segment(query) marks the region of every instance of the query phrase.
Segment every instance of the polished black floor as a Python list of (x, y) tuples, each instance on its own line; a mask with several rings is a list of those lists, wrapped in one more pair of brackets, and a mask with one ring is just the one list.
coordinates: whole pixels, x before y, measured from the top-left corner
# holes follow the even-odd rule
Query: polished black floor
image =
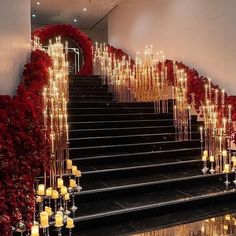
[[(186, 211), (182, 211), (175, 213), (163, 215), (161, 216), (132, 221), (122, 224), (106, 225), (108, 226), (95, 228), (94, 230), (92, 224), (90, 229), (73, 232), (73, 236), (77, 235), (84, 236), (107, 236), (118, 235), (153, 236), (229, 236), (236, 235), (236, 203), (231, 202), (217, 205), (211, 205), (206, 207), (202, 207), (197, 209), (191, 209)], [(63, 234), (68, 236), (68, 231)]]

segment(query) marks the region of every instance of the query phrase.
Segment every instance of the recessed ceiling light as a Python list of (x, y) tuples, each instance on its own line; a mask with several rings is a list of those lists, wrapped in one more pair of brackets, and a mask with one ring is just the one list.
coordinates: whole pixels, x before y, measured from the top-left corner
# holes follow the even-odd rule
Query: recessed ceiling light
[(32, 14), (32, 17), (35, 18), (37, 16), (34, 14)]
[(83, 11), (87, 11), (87, 8), (83, 8)]
[(40, 5), (40, 2), (37, 2), (37, 5)]
[(75, 22), (77, 22), (77, 19), (72, 20)]

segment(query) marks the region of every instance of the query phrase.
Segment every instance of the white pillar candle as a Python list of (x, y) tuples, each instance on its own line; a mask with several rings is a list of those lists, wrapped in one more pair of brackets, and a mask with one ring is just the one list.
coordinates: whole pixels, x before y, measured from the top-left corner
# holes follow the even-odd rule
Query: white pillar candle
[(37, 225), (33, 225), (31, 228), (31, 236), (39, 236), (39, 226)]

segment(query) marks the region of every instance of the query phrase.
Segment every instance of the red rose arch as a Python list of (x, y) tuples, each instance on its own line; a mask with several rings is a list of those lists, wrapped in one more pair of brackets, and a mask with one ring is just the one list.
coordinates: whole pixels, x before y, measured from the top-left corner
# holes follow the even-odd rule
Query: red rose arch
[(60, 35), (61, 36), (67, 37), (71, 39), (75, 44), (76, 46), (81, 47), (82, 50), (84, 55), (84, 62), (81, 69), (79, 73), (81, 75), (91, 75), (92, 73), (92, 46), (93, 44), (91, 40), (87, 35), (82, 32), (77, 28), (72, 26), (73, 25), (67, 25), (63, 24), (61, 25), (51, 25), (47, 26), (37, 29), (32, 33), (32, 37), (36, 36), (40, 38), (41, 43), (46, 43), (49, 39)]

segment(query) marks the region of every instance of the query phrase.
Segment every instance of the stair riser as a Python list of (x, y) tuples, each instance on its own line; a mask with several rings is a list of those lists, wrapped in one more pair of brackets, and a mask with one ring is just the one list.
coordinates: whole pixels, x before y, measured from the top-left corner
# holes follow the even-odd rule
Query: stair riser
[[(146, 136), (126, 137), (119, 137), (114, 138), (112, 137), (102, 138), (102, 137), (94, 139), (92, 137), (88, 139), (84, 140), (85, 139), (75, 140), (70, 140), (70, 147), (80, 147), (91, 146), (110, 145), (122, 144), (135, 143), (155, 142), (168, 141), (170, 141), (175, 140), (175, 134), (169, 134), (167, 135), (156, 135)], [(191, 135), (193, 139), (199, 139), (200, 137), (199, 133), (195, 133)]]
[(185, 210), (192, 209), (196, 209), (204, 206), (208, 206), (212, 204), (216, 204), (225, 201), (223, 202), (229, 201), (236, 197), (236, 192), (234, 192), (234, 193), (226, 195), (206, 197), (198, 200), (194, 200), (185, 202), (181, 202), (177, 201), (177, 202), (170, 205), (163, 205), (154, 207), (150, 209), (145, 209), (133, 212), (126, 212), (121, 214), (105, 216), (103, 217), (95, 218), (87, 220), (79, 220), (78, 223), (76, 221), (76, 228), (81, 229), (79, 230), (87, 228), (91, 229), (91, 227), (99, 227), (106, 226), (106, 227), (110, 224), (116, 224), (129, 221), (131, 220), (140, 219), (158, 216), (159, 215), (163, 215), (167, 213), (172, 213)]
[[(96, 159), (85, 159), (87, 158), (73, 160), (74, 163), (80, 167), (81, 166), (87, 166), (95, 164), (114, 163), (125, 163), (131, 161), (141, 161), (143, 160), (150, 161), (158, 159), (163, 159), (163, 158), (168, 162), (170, 158), (173, 158), (173, 156), (177, 159), (181, 157), (181, 158), (185, 157), (187, 158), (191, 156), (201, 155), (200, 148), (198, 149), (190, 149), (173, 152), (171, 151), (163, 153), (144, 153), (133, 155), (128, 155), (124, 156), (122, 155), (118, 155), (114, 157), (107, 156), (105, 157), (100, 157)], [(73, 159), (73, 155), (72, 158)]]
[(191, 142), (179, 142), (175, 143), (175, 142), (170, 143), (166, 143), (146, 144), (135, 145), (123, 146), (113, 146), (99, 147), (93, 148), (89, 147), (85, 148), (80, 148), (73, 150), (70, 149), (70, 155), (76, 157), (74, 156), (83, 155), (94, 155), (110, 153), (131, 153), (138, 152), (167, 150), (174, 149), (183, 148), (187, 146), (189, 148), (199, 147), (201, 142), (197, 141), (193, 141)]
[[(70, 115), (68, 118), (69, 122), (73, 122), (92, 121), (114, 121), (137, 120), (159, 119), (157, 114), (145, 114), (139, 113), (141, 114), (111, 114), (105, 115), (101, 114), (97, 115), (82, 115), (84, 116), (78, 115)], [(169, 122), (168, 120), (168, 124), (173, 124), (173, 120), (170, 120)], [(167, 121), (161, 120), (159, 120), (159, 124), (160, 122), (165, 122)], [(164, 123), (162, 124), (164, 127)]]
[(124, 109), (120, 108), (114, 109), (109, 108), (99, 109), (94, 108), (88, 109), (83, 109), (69, 108), (69, 114), (72, 115), (89, 114), (120, 114), (137, 113), (154, 113), (154, 112), (153, 108), (140, 108), (136, 109), (128, 108), (127, 109), (123, 108)]
[(112, 102), (113, 100), (114, 99), (110, 96), (106, 96), (108, 97), (79, 97), (72, 99), (70, 99), (72, 103), (73, 102), (79, 101), (82, 102), (96, 102), (94, 101), (99, 102)]
[(84, 91), (91, 90), (95, 90), (106, 89), (108, 92), (108, 86), (106, 85), (98, 84), (100, 85), (92, 84), (91, 85), (85, 84), (81, 84), (80, 86), (76, 85), (70, 85), (69, 87), (69, 91), (75, 91), (79, 90), (83, 91), (86, 90)]
[(106, 180), (106, 179), (123, 177), (128, 176), (126, 177), (136, 176), (141, 174), (144, 178), (145, 180), (145, 175), (149, 175), (153, 173), (166, 173), (177, 170), (185, 170), (189, 168), (199, 168), (199, 173), (202, 167), (202, 163), (200, 157), (198, 162), (186, 163), (177, 162), (172, 165), (159, 166), (155, 166), (146, 168), (140, 168), (123, 170), (116, 171), (102, 172), (93, 173), (85, 174), (84, 174), (82, 179), (81, 177), (81, 186), (86, 186), (86, 182), (92, 180)]
[[(164, 127), (159, 125), (162, 125), (160, 123), (157, 119), (156, 121), (149, 124), (150, 128), (148, 126), (148, 122), (143, 122), (148, 127), (143, 128), (141, 126), (142, 122), (137, 122), (134, 121), (133, 123), (127, 122), (128, 123), (123, 123), (123, 127), (121, 123), (113, 123), (112, 127), (112, 123), (108, 124), (100, 124), (98, 122), (96, 127), (96, 124), (97, 123), (91, 124), (86, 124), (80, 123), (74, 124), (70, 124), (70, 128), (75, 130), (71, 131), (70, 132), (70, 138), (89, 137), (110, 136), (125, 135), (144, 134), (148, 134), (155, 133), (153, 134), (170, 133), (175, 133), (175, 129), (174, 126), (170, 126)], [(198, 132), (200, 127), (196, 126), (192, 126), (192, 132)], [(97, 128), (95, 127), (100, 128), (100, 130), (94, 130), (93, 132), (93, 128), (95, 129)], [(111, 128), (116, 128), (115, 130)], [(125, 128), (123, 129), (118, 129), (120, 128)], [(127, 128), (129, 127), (132, 129)], [(152, 125), (153, 123), (154, 127)]]
[(148, 108), (152, 108), (154, 107), (153, 103), (95, 103), (81, 103), (80, 101), (74, 102), (69, 101), (68, 105), (70, 106), (68, 107), (73, 107), (73, 106), (77, 108), (138, 108), (143, 107)]
[(108, 94), (108, 93), (107, 89), (103, 89), (91, 90), (85, 90), (77, 89), (79, 90), (72, 89), (74, 90), (70, 90), (70, 96), (83, 94), (87, 95), (85, 94), (93, 95)]

